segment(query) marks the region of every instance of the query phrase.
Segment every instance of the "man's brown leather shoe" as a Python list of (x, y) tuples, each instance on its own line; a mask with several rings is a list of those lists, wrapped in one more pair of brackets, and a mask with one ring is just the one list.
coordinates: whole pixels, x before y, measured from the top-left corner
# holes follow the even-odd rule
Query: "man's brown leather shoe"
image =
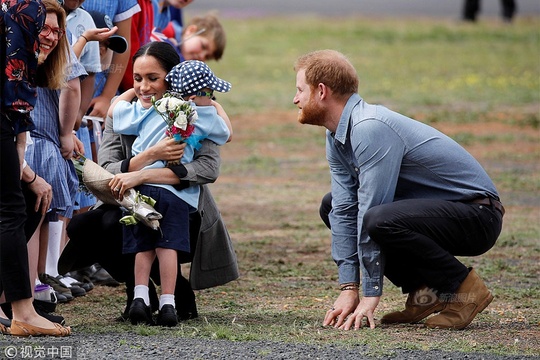
[(427, 327), (434, 328), (457, 329), (463, 329), (471, 323), (475, 316), (487, 307), (493, 299), (493, 296), (484, 283), (472, 268), (467, 277), (460, 286), (457, 291), (446, 299), (446, 307), (437, 315), (429, 319), (425, 323)]
[(428, 316), (444, 309), (445, 303), (441, 302), (433, 290), (425, 286), (413, 292), (409, 293), (404, 310), (390, 313), (383, 316), (381, 320), (381, 324), (408, 323), (416, 323), (422, 320)]

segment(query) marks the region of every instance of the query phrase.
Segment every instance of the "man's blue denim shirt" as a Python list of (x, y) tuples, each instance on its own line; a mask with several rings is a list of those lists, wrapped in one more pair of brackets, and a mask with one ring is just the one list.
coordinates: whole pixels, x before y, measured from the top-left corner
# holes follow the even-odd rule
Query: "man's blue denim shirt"
[(339, 283), (359, 282), (362, 273), (362, 288), (364, 296), (382, 296), (385, 259), (378, 245), (370, 239), (362, 225), (365, 212), (372, 207), (382, 204), (404, 199), (442, 199), (452, 201), (465, 201), (487, 196), (498, 199), (496, 188), (480, 164), (464, 149), (452, 139), (431, 127), (381, 106), (367, 104), (357, 93), (348, 98), (335, 133), (327, 132), (326, 151), (331, 173), (332, 207), (330, 218), (332, 233), (332, 255), (338, 267)]

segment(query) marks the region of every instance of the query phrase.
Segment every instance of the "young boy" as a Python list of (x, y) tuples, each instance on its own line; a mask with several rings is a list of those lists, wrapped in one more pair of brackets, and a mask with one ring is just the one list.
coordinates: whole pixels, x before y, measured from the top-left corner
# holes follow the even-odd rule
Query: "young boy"
[(181, 61), (188, 60), (198, 60), (206, 62), (210, 60), (214, 60), (218, 61), (222, 58), (226, 44), (226, 37), (224, 29), (217, 17), (210, 15), (195, 17), (188, 22), (185, 27), (181, 29), (177, 26), (173, 26), (173, 21), (162, 32), (152, 31), (151, 41), (165, 41), (174, 46), (180, 56)]
[[(159, 101), (167, 88), (181, 95), (183, 99), (195, 102), (198, 117), (194, 124), (195, 129), (191, 137), (207, 138), (219, 145), (225, 144), (230, 138), (230, 121), (220, 105), (212, 101), (213, 91), (229, 92), (231, 84), (216, 77), (205, 63), (198, 61), (187, 61), (167, 69), (166, 65), (171, 56), (165, 50), (175, 51), (169, 44), (152, 42), (142, 47), (135, 55), (133, 63), (134, 73), (134, 88), (119, 96), (112, 104), (109, 113), (113, 120), (113, 128), (116, 133), (138, 136), (132, 146), (132, 155), (136, 155), (165, 138), (166, 123), (154, 107), (147, 94), (152, 93)], [(148, 285), (151, 265), (156, 257), (159, 259), (162, 290), (159, 308), (158, 325), (167, 326), (174, 326), (178, 323), (175, 308), (174, 290), (176, 281), (177, 259), (177, 251), (190, 252), (189, 235), (189, 213), (197, 209), (200, 190), (197, 186), (180, 190), (169, 184), (144, 184), (136, 188), (140, 193), (151, 197), (156, 201), (155, 208), (164, 216), (160, 223), (162, 233), (151, 230), (143, 225), (124, 227), (124, 253), (135, 253), (135, 280), (134, 299), (129, 312), (130, 319), (133, 324), (142, 323), (153, 324), (149, 304)], [(120, 198), (127, 187), (123, 185), (130, 173), (116, 175), (109, 184), (114, 194)], [(194, 148), (189, 142), (180, 161), (187, 163), (193, 160)], [(164, 168), (166, 164), (161, 161), (157, 161), (144, 169)], [(135, 95), (139, 98), (137, 102), (129, 102)]]

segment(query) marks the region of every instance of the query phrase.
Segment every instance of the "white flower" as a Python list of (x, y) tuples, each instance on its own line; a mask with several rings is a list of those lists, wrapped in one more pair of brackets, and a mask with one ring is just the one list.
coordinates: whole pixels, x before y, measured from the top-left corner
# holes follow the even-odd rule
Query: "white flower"
[(184, 100), (176, 98), (177, 97), (168, 97), (168, 109), (171, 110), (180, 109), (180, 108), (185, 102)]
[(167, 113), (168, 109), (167, 104), (168, 106), (168, 99), (166, 98), (162, 98), (164, 99), (161, 99), (156, 102), (158, 105), (156, 108), (157, 111), (161, 113)]
[(176, 118), (174, 122), (174, 126), (183, 130), (186, 130), (188, 123), (185, 113), (179, 113)]

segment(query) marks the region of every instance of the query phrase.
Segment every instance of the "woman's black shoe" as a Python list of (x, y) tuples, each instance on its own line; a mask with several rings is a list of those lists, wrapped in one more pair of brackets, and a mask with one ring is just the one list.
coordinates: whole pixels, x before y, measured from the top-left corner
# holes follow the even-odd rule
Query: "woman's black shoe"
[(165, 306), (164, 304), (158, 314), (157, 320), (157, 324), (161, 326), (173, 327), (177, 325), (178, 323), (178, 319), (176, 310), (173, 305), (167, 304)]
[(143, 298), (135, 298), (132, 303), (130, 307), (129, 313), (129, 317), (131, 324), (136, 325), (142, 323), (149, 325), (154, 325), (151, 312), (150, 307), (145, 304)]
[(1, 324), (6, 327), (8, 328), (11, 327), (11, 319), (7, 319), (2, 317), (0, 317), (0, 324)]
[(42, 310), (43, 312), (50, 313), (54, 312), (56, 309), (56, 305), (58, 305), (54, 302), (44, 301), (35, 299), (34, 298), (33, 303), (34, 308)]
[(63, 326), (65, 325), (65, 320), (63, 316), (53, 314), (46, 312), (34, 304), (34, 307), (37, 314), (50, 321), (54, 323), (57, 323)]
[(197, 303), (193, 302), (190, 309), (188, 310), (181, 310), (177, 312), (178, 314), (178, 320), (181, 321), (192, 319), (194, 319), (198, 317), (198, 313), (196, 304)]

